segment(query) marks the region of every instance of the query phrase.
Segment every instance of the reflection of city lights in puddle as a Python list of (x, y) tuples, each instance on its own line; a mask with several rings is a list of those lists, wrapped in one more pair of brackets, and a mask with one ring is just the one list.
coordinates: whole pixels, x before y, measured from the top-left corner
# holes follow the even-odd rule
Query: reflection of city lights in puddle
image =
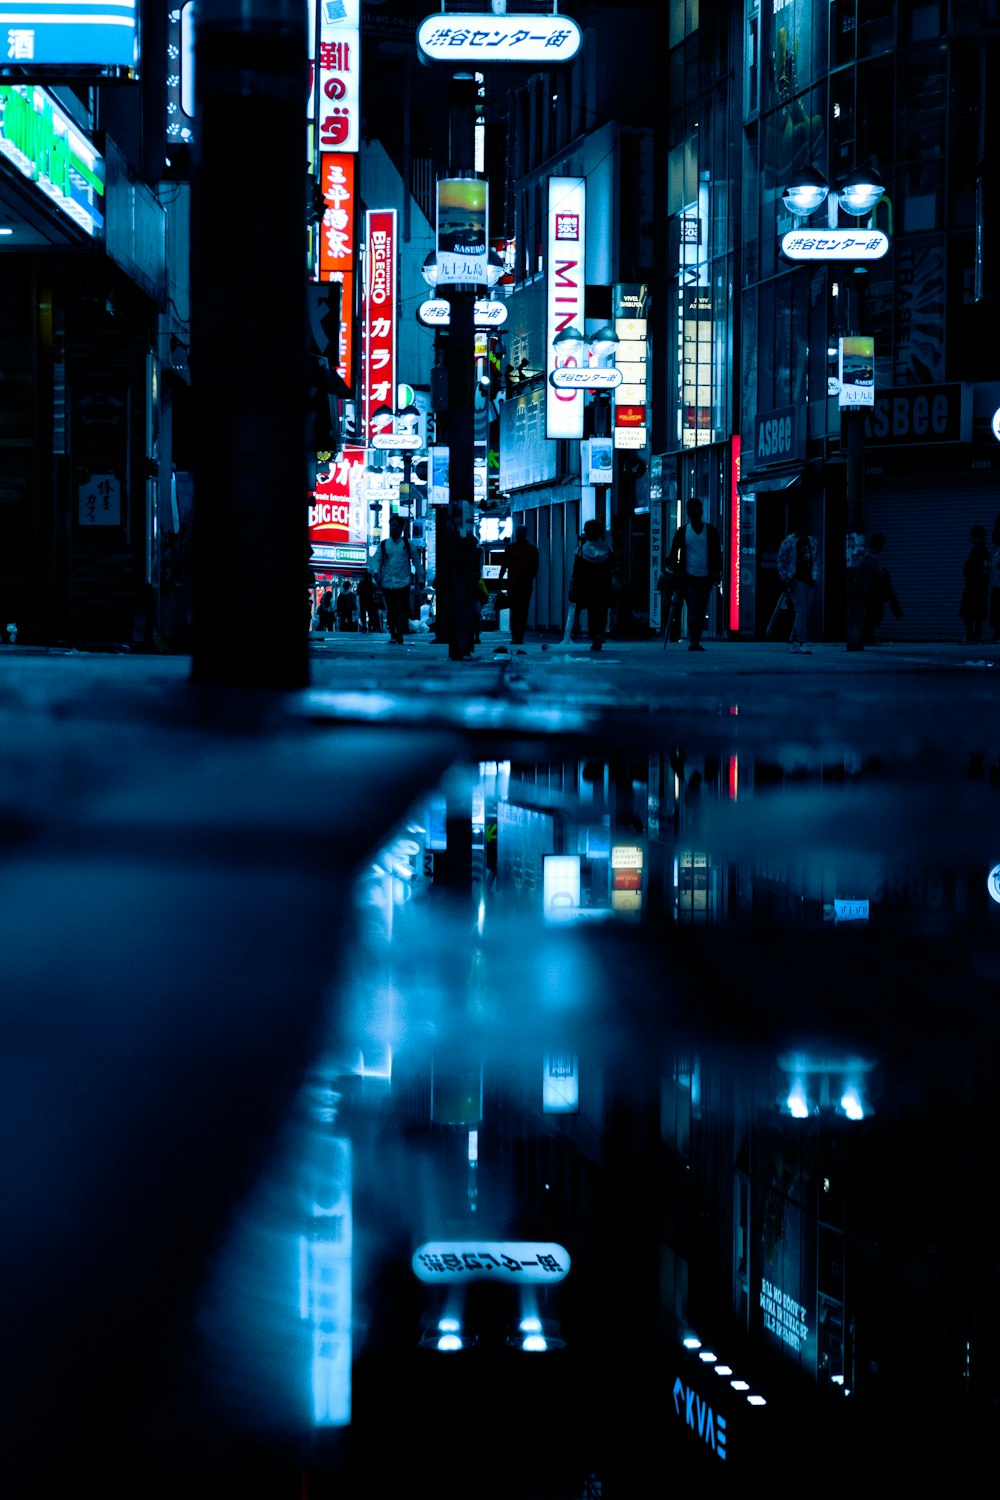
[(864, 1110), (857, 1089), (853, 1087), (846, 1089), (841, 1099), (841, 1107), (849, 1119), (860, 1122), (864, 1117)]
[(451, 1333), (443, 1335), (438, 1341), (437, 1347), (440, 1352), (453, 1352), (461, 1350), (463, 1346), (463, 1342), (460, 1336), (456, 1334)]
[(695, 1350), (701, 1348), (701, 1341), (697, 1338), (693, 1336), (686, 1336), (683, 1341), (683, 1345), (686, 1349)]
[(987, 879), (988, 894), (994, 902), (1000, 903), (1000, 864), (995, 864), (989, 872)]
[(532, 1352), (540, 1352), (545, 1351), (548, 1347), (548, 1343), (544, 1336), (539, 1333), (535, 1333), (524, 1338), (522, 1346), (525, 1351)]
[(731, 1386), (734, 1390), (741, 1391), (749, 1391), (749, 1385), (745, 1380), (736, 1379), (731, 1381)]
[(461, 1326), (458, 1318), (449, 1317), (442, 1317), (438, 1323), (438, 1329), (443, 1334), (458, 1333)]
[(700, 1360), (706, 1363), (713, 1364), (717, 1361), (717, 1357), (714, 1352), (703, 1350), (699, 1355)]
[(748, 1403), (754, 1406), (765, 1406), (767, 1403), (764, 1397), (754, 1394), (747, 1397)]
[(794, 1118), (801, 1119), (808, 1118), (810, 1112), (807, 1098), (801, 1084), (797, 1084), (792, 1089), (787, 1098), (787, 1107), (789, 1112)]
[(522, 1333), (529, 1334), (537, 1334), (541, 1332), (542, 1326), (541, 1320), (535, 1316), (527, 1316), (521, 1319), (519, 1326)]
[(715, 1369), (715, 1373), (720, 1376), (727, 1377), (733, 1374), (732, 1368), (724, 1364), (716, 1364)]

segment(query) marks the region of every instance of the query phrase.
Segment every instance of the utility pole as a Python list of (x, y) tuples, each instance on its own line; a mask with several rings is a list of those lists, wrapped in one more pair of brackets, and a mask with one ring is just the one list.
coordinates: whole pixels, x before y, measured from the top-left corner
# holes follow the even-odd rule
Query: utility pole
[[(864, 551), (865, 434), (866, 410), (846, 408), (842, 412), (846, 452), (845, 627), (846, 648), (848, 652), (864, 650), (864, 600), (862, 562)], [(856, 268), (848, 280), (850, 326), (860, 333), (863, 327), (864, 270)]]
[[(307, 623), (308, 531), (305, 432), (306, 398), (306, 194), (304, 108), (307, 92), (306, 0), (198, 0), (195, 169), (192, 181), (192, 326), (190, 363), (197, 435), (195, 471), (193, 680), (205, 684), (285, 690), (306, 686), (309, 675)], [(278, 163), (262, 192), (261, 162)]]
[[(447, 444), (449, 451), (449, 500), (444, 527), (437, 546), (437, 583), (439, 599), (444, 592), (449, 658), (460, 658), (471, 644), (464, 639), (465, 617), (470, 604), (461, 596), (466, 586), (461, 560), (461, 539), (470, 533), (473, 518), (475, 413), (474, 408), (475, 376), (473, 357), (475, 284), (450, 284), (443, 288), (450, 310), (446, 355), (448, 399), (447, 420)], [(451, 79), (449, 163), (451, 177), (475, 176), (475, 111), (478, 87), (472, 74), (458, 74)]]

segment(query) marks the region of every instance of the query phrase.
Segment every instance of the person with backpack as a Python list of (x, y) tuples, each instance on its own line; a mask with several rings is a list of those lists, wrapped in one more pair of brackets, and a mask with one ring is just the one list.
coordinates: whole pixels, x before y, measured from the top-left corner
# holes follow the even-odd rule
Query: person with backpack
[(398, 514), (392, 514), (389, 523), (389, 537), (381, 541), (377, 556), (376, 577), (385, 599), (390, 643), (403, 644), (408, 629), (409, 617), (412, 559), (409, 541), (403, 534), (403, 520)]
[(357, 607), (357, 598), (349, 579), (344, 581), (341, 591), (336, 600), (336, 611), (339, 631), (356, 632), (358, 628)]
[(594, 518), (585, 523), (582, 543), (575, 556), (569, 587), (570, 602), (587, 611), (588, 628), (591, 640), (590, 651), (601, 652), (606, 632), (608, 610), (612, 596), (612, 577), (615, 561), (614, 554), (605, 537), (603, 523)]
[(794, 654), (812, 654), (808, 644), (808, 615), (818, 574), (817, 558), (818, 552), (818, 540), (806, 531), (804, 523), (784, 538), (777, 555), (777, 567), (780, 580), (790, 599), (794, 610), (794, 618), (789, 640), (789, 650)]

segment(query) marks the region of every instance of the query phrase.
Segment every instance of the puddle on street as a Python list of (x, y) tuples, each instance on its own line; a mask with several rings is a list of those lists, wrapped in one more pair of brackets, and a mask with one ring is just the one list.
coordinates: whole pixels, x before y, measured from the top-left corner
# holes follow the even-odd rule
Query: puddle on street
[(348, 948), (331, 989), (329, 1034), (288, 1130), (219, 1259), (201, 1320), (209, 1400), (237, 1432), (304, 1443), (321, 1471), (424, 1483), (520, 1496), (635, 1495), (653, 1465), (728, 1480), (783, 1459), (812, 1461), (825, 1449), (871, 1465), (878, 1434), (893, 1429), (892, 1471), (919, 1471), (899, 1426), (927, 1420), (922, 1452), (946, 1453), (953, 1473), (976, 1479), (995, 1459), (997, 1297), (984, 1188), (995, 1152), (993, 1007), (1000, 979), (1000, 778), (988, 755), (933, 770), (789, 747), (773, 755), (667, 746), (648, 752), (485, 762), (457, 769), (423, 798), (358, 875)]

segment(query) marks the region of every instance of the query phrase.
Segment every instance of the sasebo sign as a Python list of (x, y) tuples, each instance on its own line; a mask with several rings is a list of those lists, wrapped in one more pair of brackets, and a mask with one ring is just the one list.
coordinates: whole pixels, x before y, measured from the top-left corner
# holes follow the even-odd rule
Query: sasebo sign
[(412, 1270), (423, 1283), (452, 1284), (480, 1280), (494, 1280), (520, 1284), (556, 1283), (565, 1278), (570, 1268), (570, 1255), (561, 1245), (551, 1242), (431, 1242), (421, 1245), (412, 1256)]
[(842, 260), (865, 262), (880, 259), (888, 252), (890, 242), (887, 235), (881, 230), (828, 228), (824, 229), (797, 229), (782, 235), (780, 250), (788, 259), (821, 261)]
[[(448, 327), (450, 323), (450, 304), (445, 298), (426, 299), (418, 306), (416, 315), (419, 322), (428, 328)], [(477, 300), (474, 305), (474, 321), (476, 327), (485, 328), (501, 327), (507, 320), (508, 310), (503, 301)]]
[(621, 371), (613, 368), (596, 368), (563, 366), (556, 369), (548, 377), (553, 386), (579, 388), (590, 390), (611, 389), (621, 385), (623, 377)]
[(543, 63), (550, 65), (568, 61), (575, 57), (581, 46), (582, 34), (577, 23), (564, 15), (511, 14), (456, 14), (435, 14), (425, 18), (417, 28), (417, 45), (422, 59), (434, 62), (475, 62), (483, 66), (504, 62), (519, 64)]

